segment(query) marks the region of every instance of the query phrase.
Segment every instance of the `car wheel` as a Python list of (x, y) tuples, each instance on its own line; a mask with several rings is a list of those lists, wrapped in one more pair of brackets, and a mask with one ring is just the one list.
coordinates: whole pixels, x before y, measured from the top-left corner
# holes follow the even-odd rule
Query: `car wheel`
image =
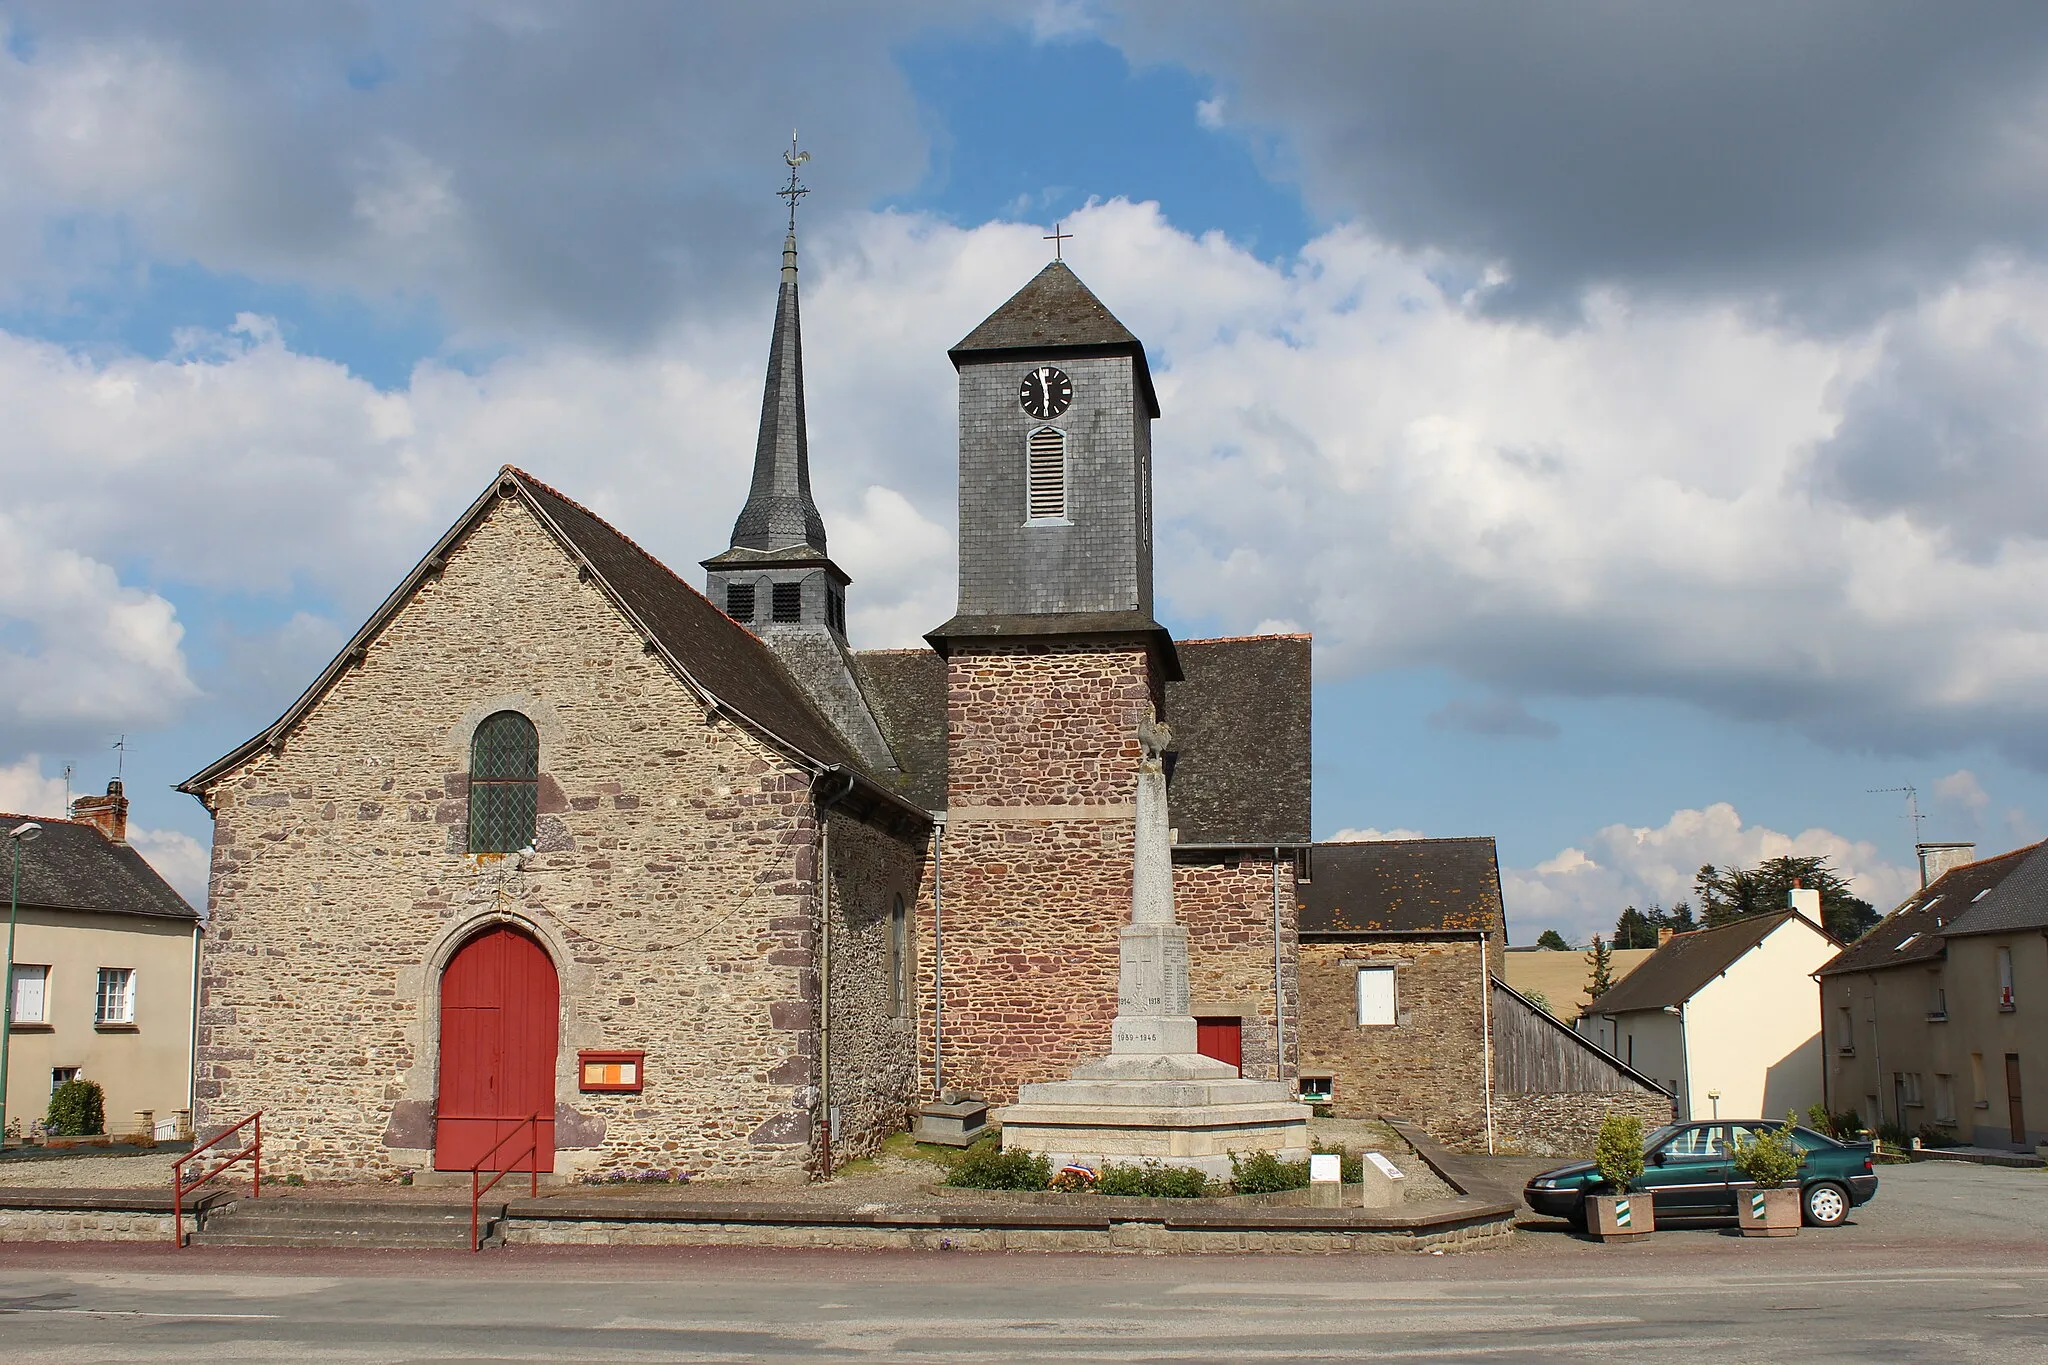
[(1809, 1225), (1821, 1227), (1837, 1227), (1846, 1220), (1850, 1206), (1846, 1192), (1837, 1184), (1822, 1182), (1810, 1186), (1804, 1191), (1803, 1200), (1805, 1220)]
[(1583, 1200), (1567, 1214), (1565, 1218), (1576, 1232), (1584, 1234), (1588, 1229), (1588, 1211)]

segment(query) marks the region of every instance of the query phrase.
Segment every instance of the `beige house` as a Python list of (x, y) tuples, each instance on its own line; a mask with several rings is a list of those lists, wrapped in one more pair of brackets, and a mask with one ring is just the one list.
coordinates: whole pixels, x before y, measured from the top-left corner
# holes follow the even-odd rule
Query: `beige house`
[(1822, 1024), (1828, 1033), (1828, 1103), (1836, 1110), (1855, 1109), (1872, 1128), (1892, 1126), (1906, 1134), (2024, 1151), (2048, 1139), (2048, 1048), (2040, 1016), (2048, 999), (2048, 844), (2039, 844), (1947, 868), (1922, 862), (1930, 881), (1862, 939), (1820, 968)]
[(67, 1079), (83, 1078), (102, 1086), (108, 1132), (134, 1133), (142, 1110), (165, 1122), (190, 1109), (194, 982), (201, 918), (125, 840), (127, 800), (118, 781), (109, 784), (108, 795), (78, 800), (72, 820), (0, 815), (9, 830), (33, 819), (42, 833), (21, 845), (20, 905), (8, 1002), (7, 1124), (10, 1138), (19, 1138), (44, 1118), (53, 1088)]
[(1823, 1098), (1822, 1040), (1813, 1015), (1813, 975), (1842, 945), (1800, 912), (1788, 910), (1672, 937), (1624, 980), (1597, 999), (1578, 1023), (1579, 1030), (1626, 1064), (1659, 1080), (1676, 1098), (1678, 1119), (1780, 1117), (1789, 1109), (1804, 1110)]

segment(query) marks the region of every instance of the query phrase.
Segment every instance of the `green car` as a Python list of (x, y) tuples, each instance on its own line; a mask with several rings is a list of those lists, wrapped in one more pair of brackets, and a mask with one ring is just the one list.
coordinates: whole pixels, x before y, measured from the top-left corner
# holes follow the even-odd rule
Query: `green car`
[[(1763, 1131), (1782, 1129), (1783, 1123), (1759, 1120), (1725, 1120), (1670, 1125), (1654, 1131), (1645, 1140), (1646, 1167), (1635, 1188), (1653, 1192), (1657, 1218), (1734, 1217), (1736, 1193), (1750, 1184), (1731, 1164), (1735, 1142)], [(1802, 1126), (1792, 1128), (1793, 1140), (1807, 1155), (1799, 1176), (1805, 1223), (1830, 1228), (1846, 1221), (1849, 1211), (1873, 1198), (1878, 1186), (1870, 1143), (1844, 1143)], [(1585, 1195), (1607, 1191), (1595, 1163), (1580, 1162), (1542, 1173), (1527, 1184), (1523, 1198), (1536, 1213), (1566, 1219), (1582, 1230), (1586, 1225)]]

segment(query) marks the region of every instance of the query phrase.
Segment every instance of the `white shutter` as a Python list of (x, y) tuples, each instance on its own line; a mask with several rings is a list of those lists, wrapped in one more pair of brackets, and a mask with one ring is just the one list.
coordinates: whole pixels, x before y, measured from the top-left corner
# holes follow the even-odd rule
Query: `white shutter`
[(14, 994), (11, 1020), (18, 1023), (45, 1023), (47, 967), (17, 965), (14, 969)]
[(1058, 520), (1067, 517), (1065, 492), (1066, 444), (1064, 433), (1057, 429), (1046, 427), (1030, 432), (1027, 443), (1027, 517), (1032, 520)]
[(1358, 970), (1357, 998), (1358, 1022), (1360, 1026), (1391, 1026), (1396, 1024), (1395, 967), (1363, 967)]

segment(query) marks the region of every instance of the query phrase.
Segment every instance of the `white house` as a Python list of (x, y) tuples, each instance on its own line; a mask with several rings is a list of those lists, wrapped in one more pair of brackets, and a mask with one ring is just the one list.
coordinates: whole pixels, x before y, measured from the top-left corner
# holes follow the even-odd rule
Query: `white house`
[(1667, 1085), (1676, 1097), (1679, 1118), (1776, 1118), (1823, 1101), (1823, 1061), (1814, 976), (1843, 946), (1799, 911), (1788, 910), (1672, 937), (1625, 979), (1594, 1000), (1576, 1026), (1620, 1060)]

